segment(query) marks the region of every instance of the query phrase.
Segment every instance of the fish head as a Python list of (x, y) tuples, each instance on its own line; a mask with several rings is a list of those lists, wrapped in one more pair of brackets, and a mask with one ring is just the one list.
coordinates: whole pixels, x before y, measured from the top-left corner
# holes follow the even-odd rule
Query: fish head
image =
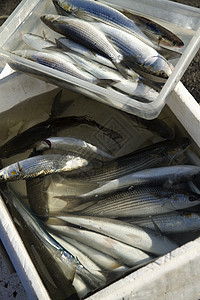
[(62, 16), (53, 14), (45, 14), (47, 15), (42, 15), (40, 18), (42, 22), (52, 29), (54, 28), (52, 28), (53, 24), (55, 26), (56, 23), (57, 25), (58, 19), (62, 18)]
[(169, 79), (167, 78), (171, 75), (173, 68), (173, 67), (163, 56), (159, 55), (155, 56), (152, 56), (147, 58), (145, 61), (144, 65), (143, 65), (148, 73), (165, 79)]
[(6, 167), (0, 170), (0, 181), (6, 181), (15, 180), (18, 176), (19, 172), (18, 174), (18, 166), (15, 166), (18, 164), (14, 164), (7, 167)]
[(62, 10), (67, 13), (74, 13), (78, 11), (78, 7), (74, 6), (72, 3), (72, 1), (62, 0), (56, 0), (56, 1), (54, 0), (53, 2), (56, 2), (57, 7), (58, 7)]

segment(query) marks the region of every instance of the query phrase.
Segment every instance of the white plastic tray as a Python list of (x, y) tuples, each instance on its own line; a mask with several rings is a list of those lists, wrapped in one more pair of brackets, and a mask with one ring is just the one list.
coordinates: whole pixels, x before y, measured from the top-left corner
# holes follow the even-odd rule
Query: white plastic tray
[[(21, 37), (24, 33), (31, 32), (36, 33), (41, 35), (44, 26), (38, 17), (45, 13), (56, 13), (55, 9), (51, 1), (45, 0), (23, 0), (19, 6), (5, 23), (0, 30), (0, 55), (9, 62), (12, 67), (18, 70), (26, 72), (35, 76), (39, 76), (52, 83), (81, 93), (94, 99), (125, 111), (147, 119), (152, 119), (158, 116), (167, 100), (167, 96), (170, 95), (176, 84), (180, 79), (200, 46), (200, 9), (193, 8), (169, 1), (155, 0), (148, 1), (142, 0), (133, 1), (129, 0), (123, 1), (123, 8), (120, 0), (109, 0), (104, 2), (109, 3), (120, 9), (128, 9), (140, 14), (150, 17), (171, 29), (181, 37), (185, 44), (183, 54), (180, 59), (172, 62), (177, 65), (161, 91), (157, 99), (150, 103), (142, 103), (129, 97), (115, 91), (111, 91), (104, 88), (52, 69), (9, 53), (14, 50), (24, 48)], [(45, 28), (48, 37), (52, 38), (52, 31)]]

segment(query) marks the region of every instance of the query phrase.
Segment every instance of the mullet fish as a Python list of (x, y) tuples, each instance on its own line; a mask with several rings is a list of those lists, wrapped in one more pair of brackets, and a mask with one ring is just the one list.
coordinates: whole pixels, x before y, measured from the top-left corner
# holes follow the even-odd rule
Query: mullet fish
[[(165, 188), (161, 186), (151, 186), (153, 187), (146, 186), (140, 187), (126, 188), (105, 194), (97, 196), (98, 197), (93, 196), (87, 197), (82, 198), (84, 203), (83, 206), (81, 205), (76, 208), (78, 214), (80, 215), (97, 216), (115, 218), (134, 216), (140, 217), (141, 216), (156, 215), (183, 209), (197, 205), (200, 203), (200, 195), (175, 189), (171, 188)], [(76, 199), (80, 200), (80, 197)], [(77, 196), (71, 197), (75, 198)]]
[(162, 167), (147, 169), (132, 173), (118, 178), (110, 181), (102, 186), (83, 195), (83, 197), (92, 196), (96, 196), (115, 191), (119, 190), (126, 187), (130, 187), (132, 188), (136, 186), (147, 185), (155, 186), (160, 185), (168, 187), (184, 182), (192, 180), (192, 178), (198, 176), (200, 173), (200, 167), (192, 165), (178, 165), (176, 166), (170, 166)]
[(152, 259), (152, 257), (141, 250), (128, 245), (106, 236), (98, 233), (81, 229), (75, 228), (70, 227), (65, 225), (46, 225), (49, 231), (55, 233), (65, 239), (65, 236), (69, 237), (84, 243), (85, 244), (100, 251), (109, 255), (115, 258), (125, 264), (129, 266), (133, 266), (141, 263), (146, 262)]
[(52, 155), (40, 155), (28, 158), (18, 162), (12, 164), (0, 170), (0, 181), (10, 181), (24, 179), (35, 178), (33, 177), (43, 176), (54, 173), (65, 172), (76, 170), (88, 165), (88, 161), (78, 156), (66, 155), (50, 154)]
[(88, 21), (99, 21), (124, 30), (129, 32), (141, 39), (145, 41), (152, 42), (148, 38), (142, 31), (135, 23), (135, 22), (126, 17), (126, 16), (117, 10), (107, 5), (100, 3), (96, 1), (86, 0), (53, 0), (54, 5), (60, 10), (59, 12), (64, 15), (68, 15), (71, 14), (81, 19)]
[(165, 237), (160, 235), (156, 235), (154, 231), (144, 229), (136, 225), (132, 225), (122, 221), (112, 219), (97, 217), (86, 216), (70, 215), (66, 215), (64, 216), (58, 216), (56, 217), (62, 220), (93, 231), (106, 235), (126, 244), (156, 255), (162, 255), (171, 251), (175, 249), (178, 245), (174, 242), (170, 241), (169, 239)]
[(91, 180), (102, 184), (109, 180), (118, 179), (118, 178), (131, 173), (145, 169), (165, 164), (170, 164), (174, 160), (178, 158), (190, 144), (190, 140), (186, 138), (178, 141), (165, 141), (159, 142), (149, 146), (145, 147), (134, 152), (121, 157), (115, 159), (109, 162), (105, 162), (99, 167), (95, 167), (89, 171), (86, 175), (85, 171), (82, 176), (81, 171), (78, 176), (83, 177), (87, 176), (87, 180)]
[(43, 151), (52, 149), (57, 151), (58, 150), (60, 151), (76, 153), (82, 157), (86, 158), (95, 159), (102, 161), (108, 161), (114, 159), (114, 157), (105, 152), (93, 145), (82, 140), (77, 138), (67, 137), (51, 137), (49, 138), (37, 143), (36, 147), (36, 151)]
[(152, 230), (158, 230), (163, 233), (166, 234), (179, 233), (184, 232), (188, 232), (200, 230), (200, 216), (198, 213), (188, 212), (176, 212), (172, 213), (164, 214), (161, 215), (151, 216), (143, 218), (130, 218), (123, 220), (131, 224), (135, 224), (142, 227), (151, 229)]
[(103, 33), (92, 25), (84, 21), (75, 18), (71, 18), (54, 15), (44, 15), (40, 18), (46, 25), (55, 31), (71, 39), (76, 42), (82, 44), (90, 49), (102, 54), (109, 58), (117, 68), (121, 71), (120, 64), (123, 59), (123, 57), (112, 45), (107, 39)]

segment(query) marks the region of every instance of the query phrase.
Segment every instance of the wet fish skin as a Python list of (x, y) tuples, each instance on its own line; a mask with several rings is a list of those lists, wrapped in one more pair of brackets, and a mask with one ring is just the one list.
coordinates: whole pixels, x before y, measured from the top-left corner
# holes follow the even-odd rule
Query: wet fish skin
[(57, 235), (55, 235), (51, 233), (51, 235), (59, 244), (63, 246), (64, 249), (68, 249), (68, 250), (73, 256), (78, 258), (78, 259), (85, 268), (92, 274), (99, 279), (99, 281), (101, 285), (105, 285), (107, 280), (105, 276), (100, 272), (102, 271), (99, 266), (98, 266), (85, 254), (80, 250), (77, 248), (72, 244), (71, 244)]
[(144, 218), (129, 218), (124, 220), (124, 221), (132, 224), (136, 224), (139, 226), (151, 229), (152, 230), (157, 230), (157, 229), (164, 234), (178, 233), (183, 232), (188, 232), (195, 231), (200, 229), (200, 216), (198, 213), (188, 212), (177, 212), (173, 213), (163, 214), (161, 215), (151, 216)]
[(83, 45), (102, 54), (111, 59), (114, 64), (118, 66), (118, 64), (122, 61), (123, 57), (109, 42), (103, 33), (90, 24), (86, 22), (79, 19), (73, 19), (65, 17), (53, 15), (44, 15), (40, 18), (47, 26), (61, 34), (62, 34), (76, 42), (78, 42)]
[(56, 44), (58, 48), (68, 52), (68, 51), (76, 53), (78, 53), (83, 56), (100, 63), (107, 66), (111, 68), (115, 68), (115, 67), (109, 59), (102, 55), (94, 52), (90, 50), (86, 47), (67, 38), (65, 37), (61, 37), (58, 39), (56, 39)]
[(159, 185), (165, 187), (172, 187), (177, 184), (193, 180), (197, 176), (198, 176), (200, 171), (200, 167), (192, 165), (179, 165), (175, 166), (170, 166), (153, 168), (149, 169), (145, 169), (140, 171), (131, 173), (110, 181), (99, 187), (91, 191), (86, 194), (82, 195), (83, 198), (90, 196), (91, 197), (92, 195), (96, 197), (107, 193), (115, 192), (123, 188), (127, 187), (131, 187), (133, 188), (137, 186), (148, 185), (155, 186)]
[(117, 47), (124, 57), (124, 61), (121, 62), (128, 65), (126, 66), (132, 67), (135, 71), (140, 70), (151, 75), (156, 76), (167, 79), (171, 75), (173, 67), (166, 59), (153, 48), (146, 44), (142, 41), (136, 37), (128, 33), (116, 28), (114, 28), (105, 24), (99, 23), (92, 23), (107, 36), (110, 41)]
[[(134, 172), (153, 167), (159, 166), (165, 164), (169, 164), (177, 158), (183, 153), (185, 149), (189, 147), (190, 143), (189, 139), (185, 138), (185, 139), (176, 140), (172, 141), (164, 141), (156, 143), (138, 150), (134, 152), (118, 158), (110, 162), (106, 162), (101, 165), (101, 167), (94, 167), (88, 174), (84, 173), (84, 177), (87, 175), (87, 180), (91, 180), (95, 182), (102, 183), (109, 181)], [(81, 171), (78, 176), (82, 176)]]
[(115, 258), (120, 261), (124, 264), (131, 266), (139, 264), (143, 262), (146, 262), (152, 259), (152, 257), (141, 250), (137, 249), (133, 247), (103, 235), (95, 232), (89, 231), (83, 229), (73, 228), (69, 226), (63, 225), (52, 225), (46, 224), (46, 228), (51, 232), (55, 233), (65, 239), (65, 236), (75, 239), (89, 246), (109, 255)]
[(65, 298), (70, 299), (79, 299), (74, 288), (73, 289), (72, 283), (78, 261), (65, 249), (60, 246), (47, 232), (40, 222), (19, 199), (13, 192), (2, 186), (2, 182), (0, 192), (5, 200), (6, 200), (17, 226), (19, 232), (31, 256), (32, 261), (36, 266), (40, 276), (42, 277), (44, 283), (53, 299), (61, 299)]
[(138, 186), (140, 187), (126, 188), (105, 194), (93, 196), (84, 197), (85, 207), (87, 203), (87, 207), (83, 208), (80, 205), (80, 210), (78, 211), (79, 206), (76, 208), (77, 212), (76, 213), (80, 215), (97, 216), (101, 217), (116, 218), (132, 216), (137, 217), (143, 216), (163, 214), (165, 213), (188, 208), (199, 204), (200, 199), (198, 194), (191, 193), (183, 191), (176, 190), (171, 188), (164, 188), (161, 186), (156, 186), (150, 187), (146, 186), (142, 187)]
[(98, 265), (103, 269), (113, 273), (114, 272), (123, 271), (121, 270), (127, 271), (128, 267), (124, 265), (121, 264), (120, 261), (118, 261), (112, 257), (98, 250), (88, 246), (85, 244), (78, 241), (77, 240), (65, 237), (65, 240), (72, 244), (79, 249), (89, 257)]
[(124, 14), (135, 22), (149, 38), (153, 41), (158, 45), (160, 45), (164, 47), (175, 48), (181, 48), (184, 46), (184, 42), (176, 35), (166, 28), (155, 22), (150, 19), (137, 15), (127, 11), (123, 10), (123, 14)]
[(136, 225), (126, 223), (122, 221), (111, 219), (99, 217), (93, 217), (85, 215), (83, 216), (73, 215), (68, 214), (64, 216), (57, 216), (57, 218), (72, 224), (100, 233), (113, 238), (119, 241), (142, 250), (155, 255), (162, 255), (171, 251), (175, 249), (178, 245), (174, 242), (170, 241), (169, 239), (165, 237), (160, 235), (156, 235), (154, 231), (144, 229)]
[(67, 74), (78, 78), (92, 83), (97, 84), (98, 80), (94, 77), (78, 68), (71, 62), (62, 55), (58, 53), (52, 53), (51, 51), (45, 52), (41, 51), (29, 50), (17, 50), (12, 53), (21, 56), (39, 63)]
[(84, 158), (96, 159), (102, 161), (108, 161), (113, 159), (115, 158), (111, 155), (105, 152), (93, 145), (82, 140), (77, 138), (67, 137), (51, 137), (49, 138), (37, 143), (36, 147), (36, 151), (42, 151), (51, 149), (56, 150), (60, 150), (66, 152), (74, 153), (74, 152)]
[(78, 169), (82, 167), (87, 166), (88, 161), (78, 156), (66, 155), (62, 155), (53, 154), (49, 155), (40, 155), (28, 158), (18, 162), (12, 164), (0, 170), (0, 181), (9, 181), (32, 178), (40, 176), (44, 176), (48, 174), (71, 171)]
[(65, 15), (69, 15), (69, 13), (79, 18), (83, 19), (87, 21), (100, 21), (115, 27), (120, 28), (129, 32), (146, 41), (152, 42), (148, 38), (133, 21), (128, 18), (123, 14), (117, 10), (105, 4), (93, 1), (87, 0), (53, 0), (54, 6), (61, 8), (61, 14)]
[(111, 79), (117, 82), (112, 84), (112, 88), (116, 89), (135, 98), (143, 100), (143, 99), (149, 101), (153, 101), (157, 98), (159, 93), (154, 89), (148, 85), (142, 80), (140, 80), (140, 77), (136, 75), (125, 78), (116, 70), (114, 70), (109, 67), (100, 64), (94, 61), (92, 61), (86, 58), (76, 54), (67, 52), (69, 53), (67, 54), (75, 61), (82, 66), (83, 69), (90, 73), (94, 76), (99, 79)]

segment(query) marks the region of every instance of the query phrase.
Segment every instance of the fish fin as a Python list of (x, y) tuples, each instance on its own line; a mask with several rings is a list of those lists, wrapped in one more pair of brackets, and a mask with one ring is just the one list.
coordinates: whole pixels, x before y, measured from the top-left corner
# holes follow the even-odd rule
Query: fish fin
[(63, 53), (63, 49), (62, 48), (58, 48), (55, 44), (55, 46), (52, 46), (44, 47), (43, 50), (52, 50), (57, 51)]
[(52, 105), (50, 117), (49, 117), (50, 119), (57, 116), (58, 114), (58, 107), (60, 106), (60, 102), (62, 95), (62, 90), (60, 90), (56, 95), (53, 101), (53, 104)]
[(109, 79), (97, 79), (97, 85), (101, 87), (102, 87), (110, 86), (111, 84), (111, 86), (121, 81), (117, 80)]
[(72, 13), (74, 15), (80, 19), (82, 19), (86, 21), (90, 22), (98, 20), (99, 19), (95, 17), (83, 10), (84, 9), (79, 8), (77, 11)]
[(172, 50), (171, 50), (167, 48), (165, 48), (161, 46), (158, 46), (161, 48), (157, 50), (163, 57), (166, 57), (164, 58), (168, 60), (169, 59), (181, 58), (179, 57), (183, 54), (182, 53)]
[(155, 232), (159, 234), (160, 235), (162, 235), (162, 231), (161, 230), (154, 220), (153, 217), (154, 216), (149, 216), (149, 217), (151, 220), (155, 228)]

